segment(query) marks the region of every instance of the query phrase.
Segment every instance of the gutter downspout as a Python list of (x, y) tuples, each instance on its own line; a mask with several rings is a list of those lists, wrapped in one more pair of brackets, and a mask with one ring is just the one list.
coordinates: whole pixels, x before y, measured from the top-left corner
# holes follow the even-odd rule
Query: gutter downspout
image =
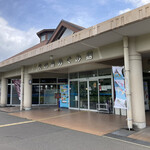
[(129, 130), (133, 128), (132, 117), (132, 112), (131, 97), (130, 82), (130, 69), (129, 65), (130, 67), (129, 62), (129, 50), (128, 45), (129, 47), (128, 37), (123, 37), (123, 42), (124, 54), (124, 58), (125, 74), (125, 85), (126, 89), (127, 105), (127, 125)]
[(24, 97), (24, 65), (21, 69), (21, 96), (20, 107), (20, 111), (24, 110), (23, 109), (23, 105)]

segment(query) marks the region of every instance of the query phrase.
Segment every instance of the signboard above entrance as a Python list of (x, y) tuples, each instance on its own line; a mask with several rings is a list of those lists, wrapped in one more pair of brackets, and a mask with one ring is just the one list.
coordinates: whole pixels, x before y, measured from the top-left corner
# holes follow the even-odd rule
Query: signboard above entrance
[[(84, 52), (80, 54), (78, 54), (71, 56), (66, 57), (57, 59), (52, 59), (54, 60), (42, 62), (38, 64), (38, 63), (33, 65), (31, 69), (33, 73), (34, 72), (46, 70), (49, 70), (51, 68), (58, 68), (63, 67), (67, 65), (70, 65), (74, 63), (79, 63), (83, 62), (84, 63), (85, 61), (89, 61), (94, 60), (94, 56), (98, 56), (99, 55), (93, 53), (97, 53), (97, 51), (91, 50), (93, 51)], [(96, 57), (95, 58), (96, 60)]]

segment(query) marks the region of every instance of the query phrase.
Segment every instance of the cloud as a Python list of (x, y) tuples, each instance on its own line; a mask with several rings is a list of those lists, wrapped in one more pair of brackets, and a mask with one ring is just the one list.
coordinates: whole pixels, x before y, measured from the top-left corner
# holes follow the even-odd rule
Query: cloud
[(89, 26), (95, 25), (95, 20), (96, 20), (92, 11), (93, 11), (92, 8), (89, 12), (89, 9), (86, 7), (77, 6), (73, 8), (72, 13), (67, 19), (67, 20), (80, 26), (82, 26), (86, 28), (91, 27)]
[(150, 0), (125, 0), (125, 2), (130, 3), (134, 6), (137, 7), (139, 7), (148, 3), (150, 3)]
[(93, 16), (92, 18), (88, 12), (78, 12), (70, 19), (69, 20), (69, 21), (76, 24), (87, 28), (88, 27), (92, 25), (90, 24), (92, 24), (94, 20), (93, 21)]
[(131, 10), (130, 8), (126, 8), (128, 9), (121, 10), (119, 11), (119, 15), (120, 15), (127, 12)]
[(36, 33), (38, 30), (34, 28), (32, 28), (27, 31), (18, 30), (18, 29), (11, 27), (8, 23), (4, 18), (0, 17), (0, 61), (1, 61), (10, 57), (32, 46), (39, 42), (39, 40), (36, 34)]
[(68, 13), (68, 8), (62, 7), (62, 6), (58, 4), (54, 4), (51, 6), (53, 10), (61, 14), (65, 14)]

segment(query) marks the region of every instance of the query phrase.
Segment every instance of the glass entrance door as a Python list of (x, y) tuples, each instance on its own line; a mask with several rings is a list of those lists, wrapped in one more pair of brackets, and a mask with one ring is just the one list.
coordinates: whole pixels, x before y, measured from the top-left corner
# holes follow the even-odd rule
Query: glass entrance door
[(89, 105), (90, 105), (89, 108), (95, 110), (96, 110), (96, 105), (98, 102), (98, 81), (97, 80), (95, 81), (89, 81), (89, 102), (90, 100)]
[(112, 89), (111, 82), (111, 78), (108, 78), (104, 79), (99, 79), (99, 89), (100, 103), (103, 104), (108, 104), (109, 110), (110, 112), (112, 109)]
[(82, 109), (88, 109), (88, 94), (87, 81), (82, 81), (80, 82), (79, 83), (79, 93), (80, 91), (79, 99), (80, 97), (79, 107)]
[(70, 81), (70, 107), (74, 108), (78, 108), (78, 102), (79, 104), (78, 95), (78, 81)]
[(70, 81), (70, 108), (82, 109), (86, 109), (95, 110), (97, 109), (97, 104), (101, 103), (103, 107), (103, 103), (104, 105), (104, 106), (109, 103), (112, 108), (112, 93), (111, 78), (105, 78), (99, 79), (101, 78), (95, 78), (89, 79), (83, 78), (85, 79), (82, 79), (74, 81)]

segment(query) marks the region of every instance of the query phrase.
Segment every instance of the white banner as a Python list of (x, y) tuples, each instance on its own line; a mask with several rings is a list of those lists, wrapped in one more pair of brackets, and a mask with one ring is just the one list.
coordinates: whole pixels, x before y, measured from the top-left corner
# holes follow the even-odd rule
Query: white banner
[(12, 80), (15, 86), (18, 96), (19, 100), (21, 100), (21, 80), (19, 79), (14, 79), (16, 80)]
[(127, 104), (126, 95), (125, 84), (125, 80), (123, 72), (124, 67), (113, 66), (112, 68), (114, 80), (115, 94), (115, 102), (114, 107), (117, 108), (123, 109), (127, 109)]

